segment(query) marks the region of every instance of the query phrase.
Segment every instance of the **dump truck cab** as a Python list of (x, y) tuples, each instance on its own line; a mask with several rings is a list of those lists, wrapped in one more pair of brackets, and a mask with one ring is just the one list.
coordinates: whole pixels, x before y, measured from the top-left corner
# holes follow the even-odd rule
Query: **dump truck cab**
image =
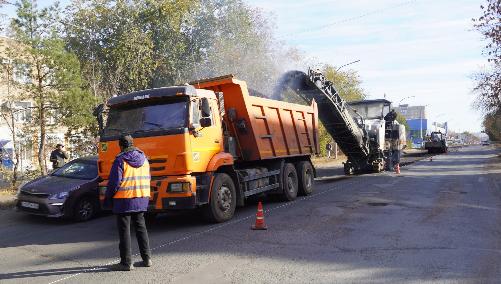
[[(101, 184), (101, 191), (105, 191), (105, 187), (114, 158), (120, 151), (118, 139), (121, 134), (131, 134), (134, 138), (134, 145), (145, 153), (150, 163), (152, 179), (152, 196), (150, 200), (150, 209), (175, 208), (185, 209), (194, 207), (203, 200), (197, 200), (196, 193), (208, 188), (208, 180), (201, 174), (193, 173), (205, 173), (208, 165), (217, 153), (221, 152), (223, 148), (221, 120), (218, 111), (216, 97), (214, 92), (187, 85), (161, 88), (136, 92), (112, 98), (107, 103), (109, 110), (106, 125), (103, 129), (99, 144), (99, 174), (105, 182)], [(232, 160), (230, 155), (219, 162), (231, 164)]]

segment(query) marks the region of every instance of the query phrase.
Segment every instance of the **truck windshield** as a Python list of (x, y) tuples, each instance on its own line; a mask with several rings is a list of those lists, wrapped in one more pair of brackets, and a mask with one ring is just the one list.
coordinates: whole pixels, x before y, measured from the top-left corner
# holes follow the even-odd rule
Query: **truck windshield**
[(111, 108), (109, 112), (106, 126), (103, 133), (104, 137), (116, 136), (125, 133), (133, 134), (139, 132), (159, 131), (185, 128), (187, 124), (188, 102), (184, 101), (173, 102), (150, 105), (130, 106)]
[(389, 110), (389, 108), (385, 108), (385, 106), (381, 103), (369, 103), (365, 104), (358, 104), (350, 105), (350, 107), (365, 119), (382, 119), (384, 116)]

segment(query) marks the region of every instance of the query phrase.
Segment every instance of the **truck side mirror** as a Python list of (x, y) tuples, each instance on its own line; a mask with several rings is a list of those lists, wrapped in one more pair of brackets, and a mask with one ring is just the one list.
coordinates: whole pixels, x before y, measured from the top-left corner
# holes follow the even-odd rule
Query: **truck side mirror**
[(203, 97), (202, 99), (201, 97), (201, 106), (202, 118), (206, 118), (211, 116), (210, 110), (210, 106), (208, 98)]
[(200, 126), (203, 127), (210, 127), (212, 125), (212, 121), (210, 117), (204, 117), (200, 119)]

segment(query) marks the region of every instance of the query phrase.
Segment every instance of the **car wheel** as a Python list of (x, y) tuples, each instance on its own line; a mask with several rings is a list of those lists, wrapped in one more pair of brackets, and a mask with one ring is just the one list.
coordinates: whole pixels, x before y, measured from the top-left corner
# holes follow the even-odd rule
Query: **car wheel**
[(97, 209), (97, 207), (95, 203), (91, 198), (87, 197), (81, 197), (75, 204), (74, 212), (73, 217), (75, 221), (82, 222), (90, 220), (95, 214)]

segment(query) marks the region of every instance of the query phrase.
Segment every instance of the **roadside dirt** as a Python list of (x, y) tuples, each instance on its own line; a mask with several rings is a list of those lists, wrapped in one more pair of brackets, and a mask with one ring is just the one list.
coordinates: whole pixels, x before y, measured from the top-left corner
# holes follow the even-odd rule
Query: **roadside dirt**
[(0, 191), (0, 210), (3, 209), (8, 209), (12, 208), (15, 204), (15, 192), (13, 191), (7, 190), (4, 190)]

